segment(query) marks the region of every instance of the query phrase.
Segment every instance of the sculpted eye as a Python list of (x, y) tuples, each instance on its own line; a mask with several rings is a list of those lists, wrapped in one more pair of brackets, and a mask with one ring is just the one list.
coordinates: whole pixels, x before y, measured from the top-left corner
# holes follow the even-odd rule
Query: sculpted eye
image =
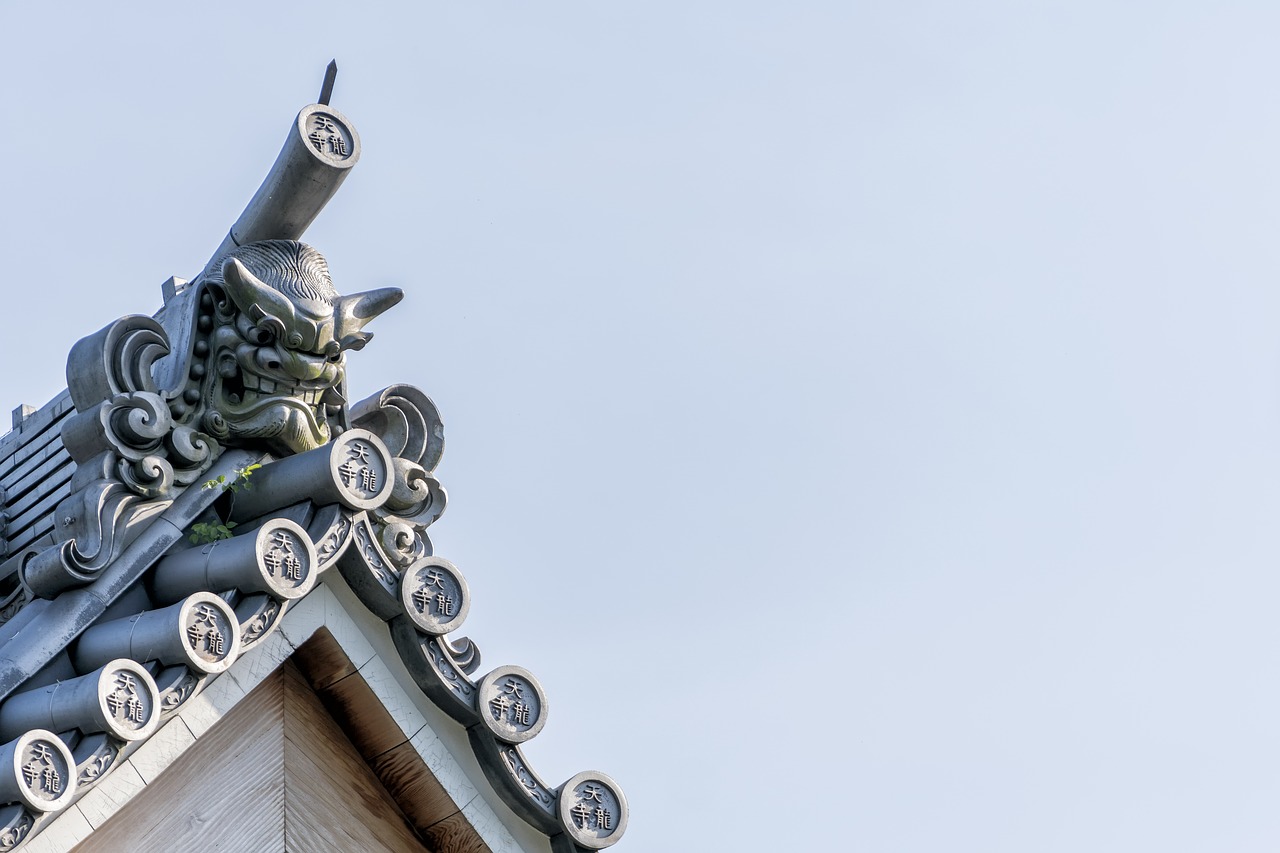
[(342, 355), (341, 347), (339, 343), (335, 341), (331, 341), (325, 348), (325, 356), (327, 360), (332, 363), (336, 363), (341, 359)]
[(260, 346), (266, 346), (274, 343), (276, 339), (273, 331), (262, 326), (255, 326), (250, 332), (250, 338), (252, 342)]

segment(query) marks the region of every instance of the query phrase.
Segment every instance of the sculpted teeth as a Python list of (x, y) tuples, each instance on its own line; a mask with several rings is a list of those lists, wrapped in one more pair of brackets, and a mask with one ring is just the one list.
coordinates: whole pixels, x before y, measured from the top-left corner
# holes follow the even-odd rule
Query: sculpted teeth
[(257, 391), (261, 393), (275, 393), (277, 383), (269, 379), (247, 371), (243, 371), (242, 375), (242, 379), (245, 389), (250, 390)]
[(242, 376), (243, 385), (246, 392), (244, 396), (246, 401), (261, 395), (272, 394), (279, 392), (295, 397), (310, 405), (317, 405), (326, 388), (302, 388), (297, 385), (290, 385), (283, 382), (278, 382), (244, 370)]

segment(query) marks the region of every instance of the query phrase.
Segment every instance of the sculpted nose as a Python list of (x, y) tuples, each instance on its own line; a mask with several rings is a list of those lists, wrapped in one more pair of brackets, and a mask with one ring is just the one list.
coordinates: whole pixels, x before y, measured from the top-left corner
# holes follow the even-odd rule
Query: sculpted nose
[(327, 363), (323, 357), (305, 356), (285, 350), (282, 367), (284, 372), (295, 380), (302, 381), (312, 381), (320, 378), (326, 367)]
[(261, 347), (256, 352), (255, 359), (259, 367), (269, 374), (273, 373), (285, 375), (296, 381), (310, 381), (319, 378), (325, 369), (326, 362), (322, 357), (306, 356), (287, 349), (272, 347)]
[(254, 359), (259, 368), (269, 371), (278, 371), (282, 369), (281, 354), (275, 347), (259, 347), (254, 354)]

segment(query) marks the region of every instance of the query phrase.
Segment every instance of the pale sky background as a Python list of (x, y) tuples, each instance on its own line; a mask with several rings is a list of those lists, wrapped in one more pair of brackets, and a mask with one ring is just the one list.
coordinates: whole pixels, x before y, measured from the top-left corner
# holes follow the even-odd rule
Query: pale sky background
[(0, 11), (0, 242), (6, 307), (4, 407), (43, 403), (63, 388), (68, 347), (121, 314), (153, 312), (165, 277), (195, 275), (258, 186), (299, 108), (315, 99), (327, 60), (341, 64), (334, 100), (362, 134), (362, 162), (305, 238), (326, 254), (343, 293), (396, 284), (408, 293), (348, 368), (357, 398), (396, 381), (419, 385), (442, 409), (448, 443), (440, 473), (451, 499), (432, 540), (469, 578), (474, 602), (466, 627), (490, 666), (525, 665), (549, 691), (550, 721), (526, 753), (551, 785), (587, 768), (613, 774), (632, 801), (625, 851), (1277, 851), (1280, 836), (1280, 4), (1216, 2), (595, 2), (5, 5)]

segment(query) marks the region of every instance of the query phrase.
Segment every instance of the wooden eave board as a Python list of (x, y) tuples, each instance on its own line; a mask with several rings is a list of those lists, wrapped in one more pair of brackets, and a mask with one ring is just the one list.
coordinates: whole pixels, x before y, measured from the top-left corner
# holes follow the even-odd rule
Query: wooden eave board
[(294, 665), (288, 661), (267, 678), (150, 785), (80, 845), (76, 853), (111, 853), (115, 851), (229, 850), (278, 851), (391, 851), (407, 853), (427, 850), (385, 788)]

